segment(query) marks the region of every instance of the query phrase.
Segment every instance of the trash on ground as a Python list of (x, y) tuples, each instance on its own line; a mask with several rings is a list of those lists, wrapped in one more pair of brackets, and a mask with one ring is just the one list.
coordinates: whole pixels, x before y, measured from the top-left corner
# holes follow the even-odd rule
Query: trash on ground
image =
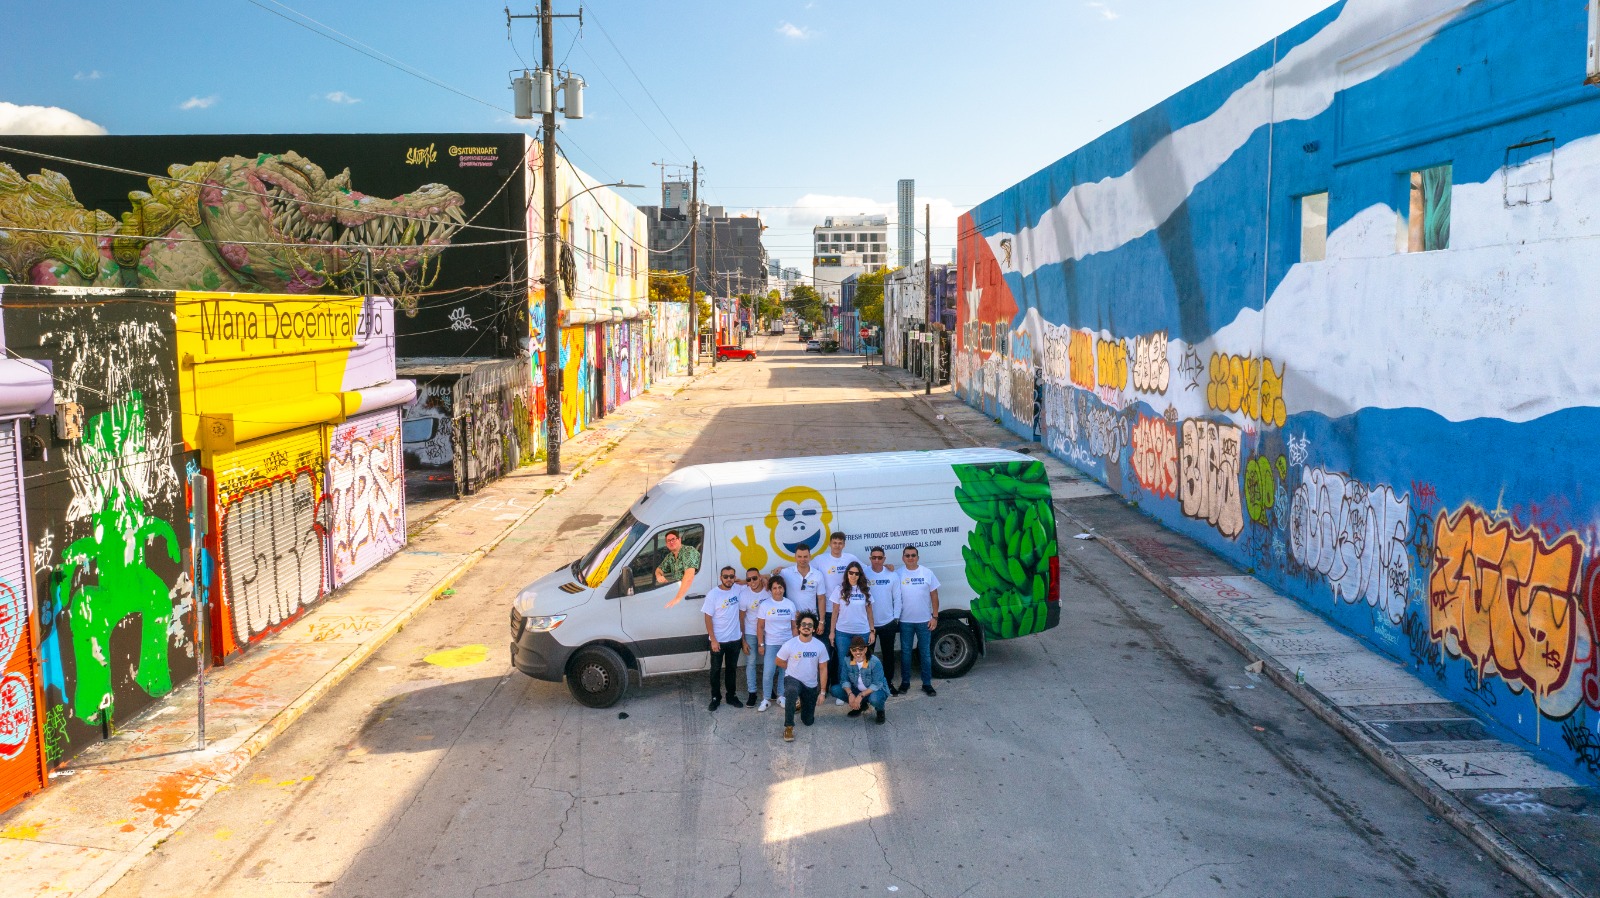
[(1262, 672), (1264, 667), (1264, 660), (1258, 660), (1246, 666), (1245, 671), (1258, 674)]
[(1074, 538), (1078, 540), (1090, 540), (1094, 538), (1094, 534), (1087, 532), (1077, 534)]

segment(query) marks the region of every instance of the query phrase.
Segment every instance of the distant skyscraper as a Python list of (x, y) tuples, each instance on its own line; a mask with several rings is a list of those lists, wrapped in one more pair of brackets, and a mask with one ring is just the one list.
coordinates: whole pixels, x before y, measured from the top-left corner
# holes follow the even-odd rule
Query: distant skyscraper
[(914, 225), (915, 219), (914, 201), (915, 195), (913, 179), (900, 179), (897, 185), (898, 217), (898, 265), (902, 267), (911, 265), (914, 261), (915, 231)]

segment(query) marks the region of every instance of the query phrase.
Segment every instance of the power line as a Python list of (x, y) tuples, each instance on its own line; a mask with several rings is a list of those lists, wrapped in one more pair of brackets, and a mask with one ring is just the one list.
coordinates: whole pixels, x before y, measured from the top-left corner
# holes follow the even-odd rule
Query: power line
[(592, 6), (588, 12), (603, 36), (613, 49), (644, 92), (691, 156), (697, 155), (674, 125), (672, 120), (662, 109), (647, 86), (632, 67), (627, 58), (617, 46), (603, 25), (595, 15)]
[(383, 64), (391, 67), (469, 100), (512, 115), (510, 110), (479, 98), (439, 80), (367, 45), (275, 0), (268, 1), (326, 30), (322, 31), (268, 7), (258, 0), (246, 1), (267, 12)]

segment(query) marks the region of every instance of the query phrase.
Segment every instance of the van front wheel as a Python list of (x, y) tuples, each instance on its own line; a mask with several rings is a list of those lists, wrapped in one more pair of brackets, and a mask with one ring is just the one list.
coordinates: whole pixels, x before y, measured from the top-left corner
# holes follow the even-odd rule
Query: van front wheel
[(567, 668), (566, 681), (572, 696), (583, 705), (594, 708), (604, 708), (612, 706), (622, 698), (628, 685), (628, 669), (621, 656), (614, 650), (605, 646), (591, 646), (580, 650), (574, 655)]
[(941, 679), (951, 679), (961, 677), (973, 667), (978, 657), (978, 645), (970, 627), (965, 621), (945, 619), (941, 621), (932, 638), (931, 650), (934, 674)]

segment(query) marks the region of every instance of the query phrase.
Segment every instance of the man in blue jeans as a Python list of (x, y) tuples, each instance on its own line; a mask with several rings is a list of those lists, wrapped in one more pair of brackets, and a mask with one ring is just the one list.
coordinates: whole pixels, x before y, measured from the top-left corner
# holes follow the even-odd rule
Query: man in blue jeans
[(939, 614), (938, 579), (931, 569), (918, 566), (919, 552), (915, 546), (907, 545), (902, 552), (903, 566), (899, 573), (898, 582), (901, 605), (900, 623), (902, 672), (898, 691), (903, 694), (910, 689), (911, 660), (914, 640), (919, 659), (923, 693), (932, 696), (937, 694), (932, 683), (931, 635)]
[(802, 723), (809, 727), (813, 724), (816, 704), (819, 694), (827, 690), (827, 662), (829, 654), (822, 640), (814, 638), (818, 619), (813, 611), (803, 611), (796, 618), (797, 635), (786, 642), (776, 656), (776, 664), (784, 670), (785, 716), (784, 741), (794, 741), (794, 718), (798, 706)]

